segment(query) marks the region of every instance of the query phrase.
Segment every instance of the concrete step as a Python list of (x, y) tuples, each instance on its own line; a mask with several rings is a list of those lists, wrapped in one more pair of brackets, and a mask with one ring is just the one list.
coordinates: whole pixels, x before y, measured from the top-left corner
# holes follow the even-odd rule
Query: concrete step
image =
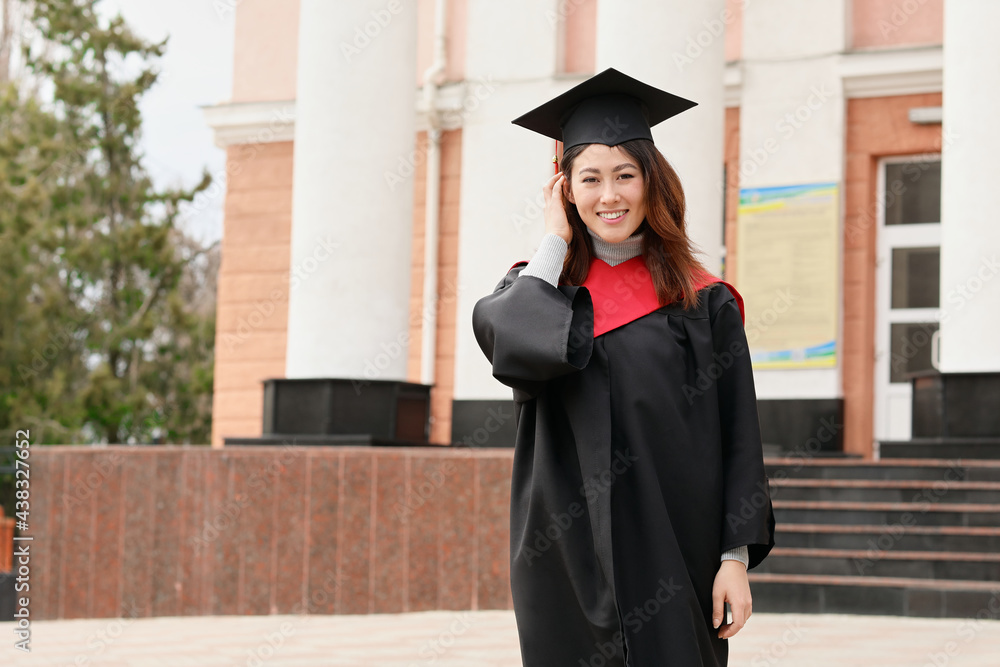
[(778, 524), (775, 531), (776, 547), (835, 549), (897, 549), (909, 551), (945, 551), (990, 553), (1000, 551), (1000, 527), (853, 525), (823, 524)]
[(881, 459), (906, 458), (955, 459), (955, 458), (1000, 460), (1000, 438), (990, 437), (963, 437), (959, 438), (933, 437), (929, 438), (915, 438), (904, 441), (880, 441), (879, 448)]
[(775, 547), (766, 560), (750, 572), (755, 611), (776, 612), (874, 614), (912, 616), (1000, 618), (1000, 460), (949, 458), (896, 458), (875, 461), (852, 458), (818, 458), (789, 456), (765, 458), (776, 521)]
[(754, 571), (788, 574), (878, 577), (897, 577), (923, 579), (991, 581), (1000, 589), (1000, 554), (939, 551), (908, 551), (896, 548), (894, 544), (887, 548), (855, 549), (824, 549), (775, 547), (764, 561)]
[(760, 573), (754, 569), (749, 572), (754, 612), (783, 613), (821, 613), (973, 618), (980, 619), (1000, 619), (1000, 583), (963, 580), (943, 580), (896, 577), (877, 577)]
[(953, 460), (933, 459), (898, 459), (875, 461), (846, 458), (840, 459), (825, 459), (802, 457), (767, 457), (764, 462), (769, 478), (776, 480), (785, 479), (858, 479), (960, 481), (987, 481), (1000, 482), (1000, 461), (957, 459)]
[(988, 527), (1000, 525), (1000, 504), (955, 503), (867, 502), (788, 500), (772, 500), (776, 523), (812, 523), (901, 526), (979, 526)]
[(836, 479), (770, 479), (772, 499), (793, 500), (867, 501), (876, 502), (920, 502), (1000, 504), (1000, 482), (982, 482), (926, 480)]

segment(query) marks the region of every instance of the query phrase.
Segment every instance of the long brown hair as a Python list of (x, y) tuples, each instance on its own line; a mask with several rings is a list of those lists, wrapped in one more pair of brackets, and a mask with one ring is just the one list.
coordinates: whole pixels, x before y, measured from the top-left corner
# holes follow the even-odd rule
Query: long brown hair
[[(685, 197), (678, 175), (651, 140), (635, 139), (616, 145), (638, 163), (644, 178), (644, 194), (647, 215), (637, 231), (645, 231), (642, 252), (661, 306), (677, 301), (686, 309), (696, 307), (698, 302), (695, 282), (700, 273), (709, 273), (694, 256), (694, 249), (686, 233), (685, 224)], [(591, 239), (575, 205), (564, 198), (566, 214), (573, 231), (561, 279), (566, 284), (581, 285), (586, 279), (594, 252)], [(564, 152), (561, 162), (562, 170), (571, 184), (573, 162), (590, 144), (571, 146)]]

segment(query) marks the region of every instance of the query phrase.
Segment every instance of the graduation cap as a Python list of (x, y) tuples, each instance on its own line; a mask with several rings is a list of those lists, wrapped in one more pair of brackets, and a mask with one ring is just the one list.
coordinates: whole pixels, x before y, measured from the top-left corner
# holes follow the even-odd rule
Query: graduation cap
[(512, 123), (562, 142), (564, 150), (579, 144), (599, 143), (613, 146), (634, 139), (652, 140), (651, 127), (696, 105), (697, 103), (653, 87), (612, 68), (609, 68), (516, 119)]

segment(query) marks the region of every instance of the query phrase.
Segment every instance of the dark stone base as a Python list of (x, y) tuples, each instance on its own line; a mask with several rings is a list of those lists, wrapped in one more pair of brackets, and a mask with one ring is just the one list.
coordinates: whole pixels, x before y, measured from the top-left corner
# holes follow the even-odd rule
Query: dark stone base
[(14, 620), (16, 598), (15, 587), (15, 572), (8, 572), (6, 573), (0, 573), (0, 622)]
[(512, 399), (499, 399), (497, 400), (454, 400), (452, 404), (452, 444), (474, 447), (514, 447), (516, 433), (514, 418), (514, 403)]
[(252, 445), (275, 446), (291, 445), (298, 446), (376, 446), (399, 447), (441, 447), (434, 445), (430, 445), (425, 441), (413, 441), (379, 438), (366, 434), (333, 435), (273, 434), (266, 434), (259, 437), (224, 437), (224, 446), (243, 446)]
[(405, 382), (342, 378), (318, 378), (294, 379), (270, 379), (264, 381), (263, 434), (337, 435), (371, 434), (373, 438), (428, 442), (430, 409), (430, 386)]
[(912, 438), (1000, 438), (1000, 373), (928, 373), (911, 375), (913, 389), (912, 408)]
[(843, 454), (843, 398), (825, 399), (800, 399), (758, 400), (757, 405), (763, 443), (769, 455), (794, 453), (811, 456), (838, 456)]

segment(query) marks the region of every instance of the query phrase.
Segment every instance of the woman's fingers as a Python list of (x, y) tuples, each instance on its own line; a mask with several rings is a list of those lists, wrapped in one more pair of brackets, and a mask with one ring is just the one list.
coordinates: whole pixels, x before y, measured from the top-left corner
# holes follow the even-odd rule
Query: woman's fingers
[(550, 178), (543, 187), (543, 193), (545, 198), (545, 202), (548, 203), (554, 194), (558, 193), (561, 204), (562, 193), (562, 189), (564, 181), (564, 176), (561, 171), (550, 177)]
[(559, 177), (558, 173), (550, 177), (547, 182), (543, 186), (543, 192), (547, 202), (552, 193), (554, 184), (555, 184)]
[(713, 628), (719, 628), (724, 625), (725, 617), (725, 609), (724, 605), (726, 596), (726, 591), (718, 586), (713, 587)]
[(572, 238), (572, 231), (567, 218), (564, 207), (564, 189), (566, 181), (563, 172), (558, 172), (549, 179), (543, 187), (543, 191), (545, 199), (545, 208), (544, 212), (546, 233), (554, 233), (569, 243)]
[(729, 638), (735, 635), (745, 624), (747, 619), (745, 615), (745, 610), (738, 605), (733, 605), (731, 602), (732, 622), (724, 625), (720, 628), (719, 638)]
[(748, 620), (752, 612), (752, 602), (748, 600), (744, 602), (735, 602), (730, 599), (730, 604), (732, 616), (732, 623), (724, 624), (719, 628), (718, 638), (729, 638), (733, 636), (743, 628)]
[[(713, 585), (713, 626), (718, 627), (717, 637), (722, 638), (729, 638), (736, 634), (745, 624), (751, 613), (752, 605), (752, 600), (747, 571), (743, 564), (733, 560), (723, 560), (716, 575), (715, 581)], [(716, 626), (715, 624), (725, 620), (722, 612), (723, 602), (729, 602), (733, 621)]]

